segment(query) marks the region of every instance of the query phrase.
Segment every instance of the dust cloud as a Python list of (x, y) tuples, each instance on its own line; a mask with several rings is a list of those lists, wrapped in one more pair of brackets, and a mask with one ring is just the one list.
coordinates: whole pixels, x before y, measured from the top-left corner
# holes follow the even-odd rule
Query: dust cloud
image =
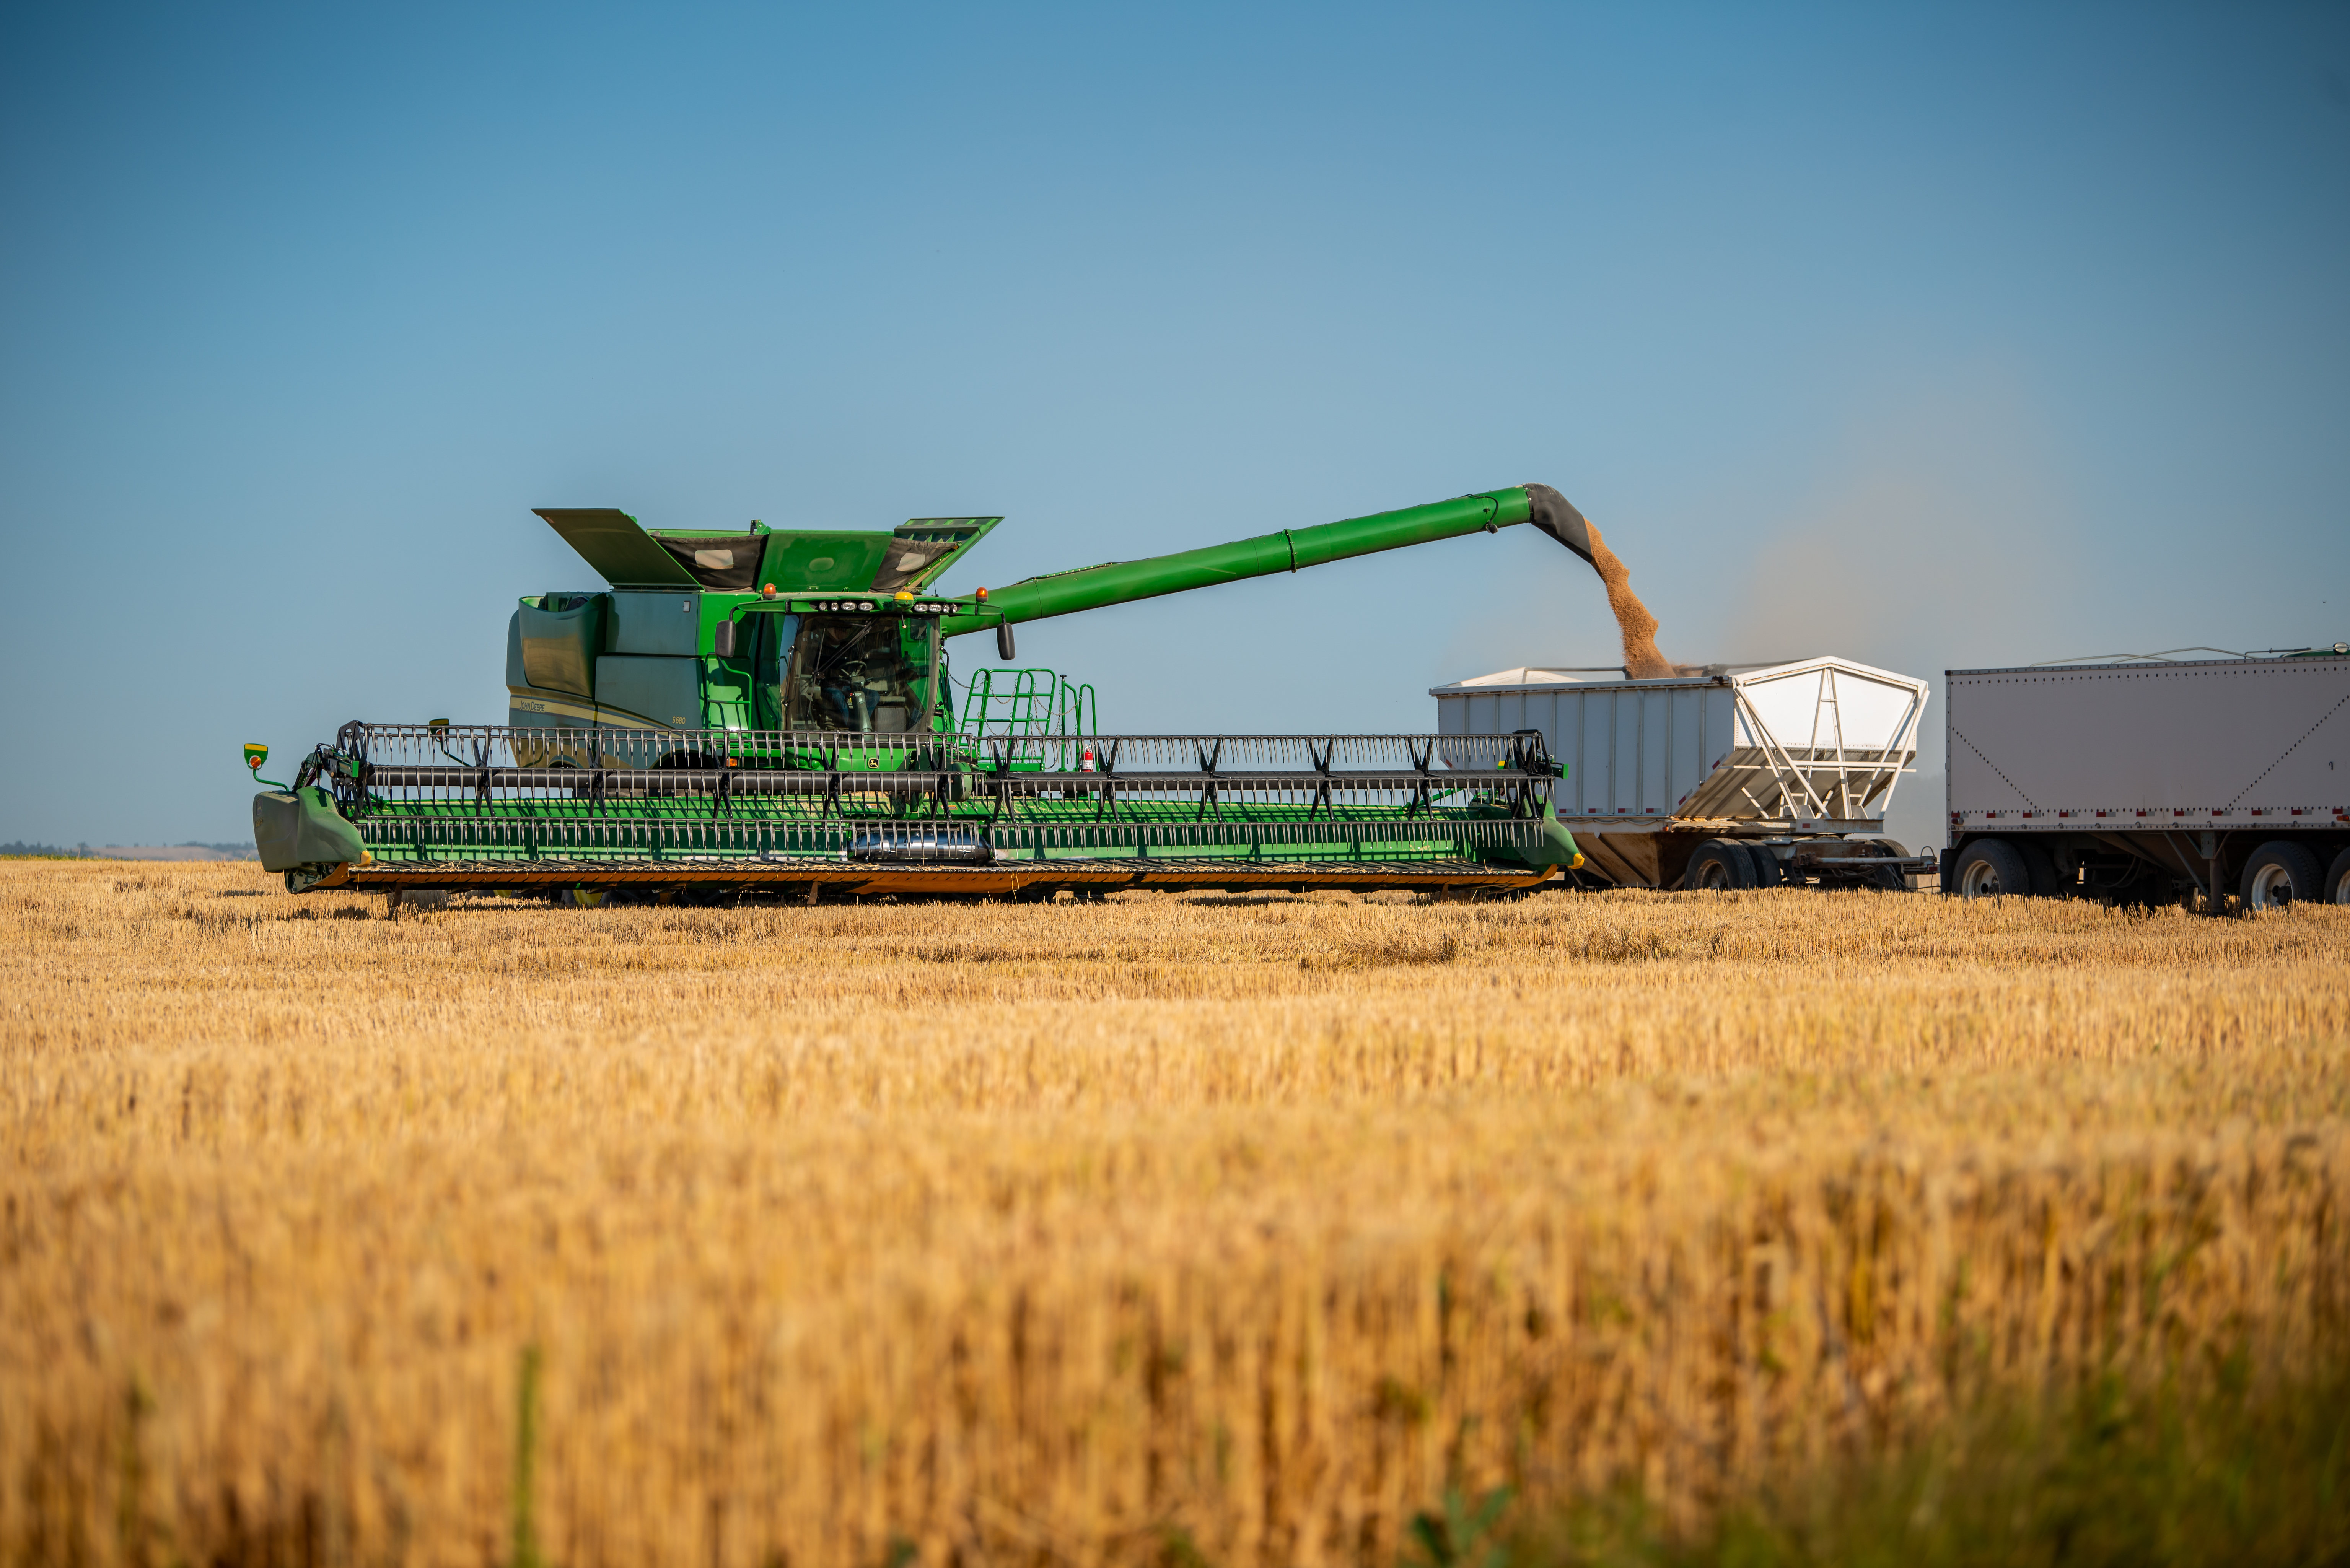
[(1605, 583), (1609, 605), (1618, 625), (1627, 677), (1635, 680), (1672, 678), (1682, 671), (1663, 656), (1654, 638), (1659, 623), (1628, 585), (1629, 571), (1604, 541), (1599, 528), (1585, 518), (1595, 567)]

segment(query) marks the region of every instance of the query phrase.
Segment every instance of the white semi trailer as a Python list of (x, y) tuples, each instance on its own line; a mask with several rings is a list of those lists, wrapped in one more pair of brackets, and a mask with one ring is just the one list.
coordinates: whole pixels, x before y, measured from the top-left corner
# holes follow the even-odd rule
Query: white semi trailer
[(1832, 657), (1764, 667), (1715, 666), (1672, 680), (1604, 679), (1619, 671), (1532, 668), (1505, 670), (1433, 689), (1440, 733), (1538, 732), (1567, 773), (1555, 793), (1556, 812), (1587, 860), (1573, 877), (1587, 885), (1668, 888), (1735, 888), (1800, 884), (1900, 888), (1938, 865), (1931, 853), (1913, 857), (1884, 835), (1884, 814), (1901, 777), (1912, 770), (1929, 691), (1925, 681)]
[(1946, 679), (1949, 848), (1943, 857), (1943, 889), (1970, 897), (2016, 893), (2166, 903), (2196, 893), (2216, 910), (2231, 892), (2254, 909), (2302, 899), (2350, 903), (2350, 644), (2295, 653), (2179, 662), (2158, 660), (1948, 671)]

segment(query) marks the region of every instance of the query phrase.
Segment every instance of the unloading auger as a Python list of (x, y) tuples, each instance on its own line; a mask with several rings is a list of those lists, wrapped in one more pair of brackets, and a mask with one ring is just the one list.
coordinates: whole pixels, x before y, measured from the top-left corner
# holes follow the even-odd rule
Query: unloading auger
[[(1531, 886), (1583, 859), (1552, 812), (1552, 785), (1565, 773), (1533, 730), (1496, 735), (1180, 735), (1096, 733), (1088, 691), (1033, 670), (1019, 700), (999, 703), (991, 671), (981, 670), (957, 719), (946, 641), (988, 630), (1009, 662), (1018, 623), (1529, 523), (1590, 562), (1588, 525), (1555, 489), (1527, 485), (1131, 562), (1110, 563), (950, 597), (926, 589), (1001, 518), (918, 518), (890, 532), (648, 530), (619, 510), (540, 510), (610, 587), (525, 597), (508, 625), (506, 725), (348, 723), (255, 804), (258, 853), (296, 890), (764, 891), (816, 900), (827, 887), (842, 893), (1035, 895), (1147, 888), (1515, 888)], [(266, 749), (245, 748), (256, 778)]]

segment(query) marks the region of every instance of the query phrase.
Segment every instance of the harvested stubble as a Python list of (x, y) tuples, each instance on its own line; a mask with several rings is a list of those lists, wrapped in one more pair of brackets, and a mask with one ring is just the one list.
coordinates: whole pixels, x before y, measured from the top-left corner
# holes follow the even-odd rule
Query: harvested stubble
[(1896, 1438), (1981, 1390), (2063, 1390), (2091, 1376), (2192, 1376), (2227, 1356), (2282, 1381), (2340, 1362), (2349, 1331), (2350, 914), (2321, 909), (2241, 921), (1869, 894), (1557, 895), (1484, 907), (1167, 898), (1102, 906), (561, 910), (479, 903), (384, 920), (380, 901), (285, 898), (248, 868), (1, 867), (0, 1547), (9, 1560), (500, 1563), (515, 1555), (516, 1384), (525, 1346), (540, 1355), (529, 1532), (552, 1563), (872, 1564), (910, 1546), (925, 1563), (1157, 1561), (1180, 1539), (1217, 1564), (1396, 1561), (1402, 1521), (1446, 1486), (1514, 1483), (1534, 1504), (1627, 1483), (1689, 1520), (1776, 1465)]

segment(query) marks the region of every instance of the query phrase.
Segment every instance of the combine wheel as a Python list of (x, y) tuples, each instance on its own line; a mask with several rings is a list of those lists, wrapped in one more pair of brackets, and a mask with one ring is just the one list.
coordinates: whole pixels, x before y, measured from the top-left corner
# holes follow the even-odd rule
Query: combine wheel
[(1725, 891), (1747, 889), (1756, 886), (1756, 869), (1746, 846), (1732, 840), (1714, 839), (1700, 845), (1693, 853), (1685, 872), (1682, 883), (1684, 889)]
[(1953, 876), (1953, 886), (1960, 897), (1968, 898), (2025, 895), (2033, 891), (2031, 875), (2022, 854), (2012, 845), (2002, 839), (1980, 839), (1969, 845), (1960, 857)]
[(2325, 900), (2339, 905), (2350, 905), (2350, 849), (2345, 849), (2335, 857), (2326, 874), (2324, 890)]
[(2282, 909), (2297, 900), (2317, 901), (2321, 892), (2318, 861), (2308, 850), (2298, 845), (2280, 840), (2262, 845), (2247, 861), (2240, 881), (2240, 893), (2246, 910)]
[(602, 907), (610, 899), (608, 891), (576, 887), (564, 890), (558, 897), (558, 902), (567, 906), (584, 909), (595, 909)]

